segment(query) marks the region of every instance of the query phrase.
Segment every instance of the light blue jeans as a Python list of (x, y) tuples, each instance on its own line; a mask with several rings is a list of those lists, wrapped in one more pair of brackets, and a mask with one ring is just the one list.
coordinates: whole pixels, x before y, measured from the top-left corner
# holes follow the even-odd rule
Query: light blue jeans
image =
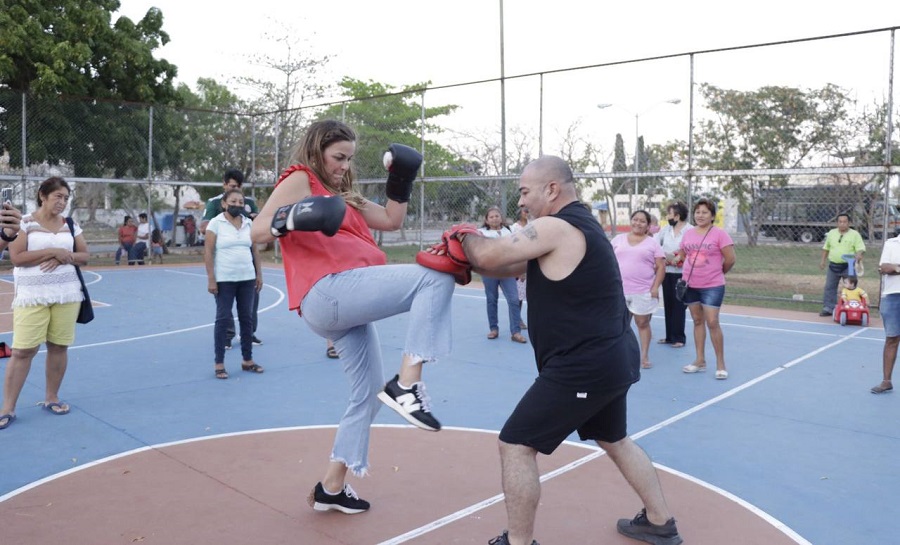
[(344, 463), (356, 476), (364, 475), (368, 467), (369, 428), (382, 404), (376, 396), (385, 386), (381, 347), (377, 331), (373, 322), (405, 312), (410, 313), (403, 353), (419, 361), (431, 361), (450, 352), (451, 344), (451, 299), (454, 288), (453, 276), (416, 265), (383, 265), (350, 270), (320, 278), (300, 303), (302, 315), (312, 330), (320, 336), (333, 341), (345, 373), (350, 383), (350, 396), (348, 406), (339, 423), (330, 460)]
[(483, 276), (482, 280), (484, 287), (486, 298), (486, 305), (490, 331), (499, 330), (498, 310), (499, 290), (502, 290), (507, 303), (509, 319), (510, 333), (515, 334), (521, 332), (521, 307), (519, 306), (518, 293), (515, 278), (492, 278)]

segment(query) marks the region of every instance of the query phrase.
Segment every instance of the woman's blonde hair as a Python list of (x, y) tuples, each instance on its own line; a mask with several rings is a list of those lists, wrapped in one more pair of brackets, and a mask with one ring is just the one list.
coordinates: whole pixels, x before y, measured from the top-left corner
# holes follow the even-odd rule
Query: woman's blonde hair
[(362, 209), (365, 205), (366, 199), (359, 193), (352, 189), (354, 177), (352, 168), (347, 170), (339, 185), (336, 185), (331, 177), (324, 169), (325, 163), (324, 150), (334, 143), (346, 141), (355, 143), (358, 139), (355, 131), (347, 125), (339, 121), (333, 120), (323, 120), (311, 124), (293, 154), (291, 164), (299, 163), (307, 166), (314, 172), (324, 187), (333, 194), (341, 196), (351, 206), (357, 209)]

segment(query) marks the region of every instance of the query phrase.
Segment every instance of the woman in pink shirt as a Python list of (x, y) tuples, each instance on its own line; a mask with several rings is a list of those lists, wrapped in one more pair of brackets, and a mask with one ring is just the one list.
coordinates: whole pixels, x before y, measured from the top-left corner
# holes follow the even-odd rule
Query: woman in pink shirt
[(686, 373), (697, 373), (706, 371), (705, 346), (707, 328), (716, 356), (716, 379), (725, 380), (728, 376), (724, 356), (724, 338), (719, 322), (719, 314), (725, 291), (725, 275), (735, 264), (734, 244), (730, 236), (723, 230), (712, 225), (717, 211), (715, 203), (708, 199), (700, 199), (694, 204), (693, 213), (695, 228), (684, 233), (679, 252), (684, 261), (682, 277), (687, 281), (688, 287), (682, 300), (690, 311), (694, 324), (695, 361), (682, 369)]
[(648, 354), (651, 337), (650, 320), (659, 303), (659, 287), (665, 275), (665, 255), (661, 247), (650, 235), (649, 230), (651, 215), (646, 210), (638, 210), (631, 215), (631, 232), (618, 235), (611, 241), (619, 266), (627, 306), (638, 329), (641, 348), (641, 367), (646, 370), (652, 367)]

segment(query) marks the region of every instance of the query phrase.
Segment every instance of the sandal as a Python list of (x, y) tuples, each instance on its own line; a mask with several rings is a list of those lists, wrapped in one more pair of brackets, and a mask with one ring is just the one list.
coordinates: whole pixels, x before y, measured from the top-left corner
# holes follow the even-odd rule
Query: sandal
[(264, 373), (264, 368), (255, 363), (247, 364), (242, 363), (241, 367), (243, 371), (251, 372), (256, 373)]
[(651, 369), (653, 366), (654, 365), (650, 362), (642, 362), (641, 367), (643, 369)]
[(340, 357), (339, 356), (335, 348), (335, 347), (332, 346), (327, 348), (326, 352), (326, 356), (331, 359), (337, 359)]
[(657, 341), (657, 344), (673, 344), (667, 339), (661, 339)]
[(727, 370), (722, 369), (724, 370), (716, 370), (715, 374), (715, 378), (719, 380), (724, 380), (728, 378), (728, 374)]
[(878, 385), (877, 385), (869, 390), (874, 394), (879, 394), (894, 390), (890, 381), (884, 381)]
[(43, 402), (43, 408), (48, 411), (55, 415), (67, 415), (70, 411), (70, 407), (61, 402)]
[(227, 373), (226, 369), (222, 368), (223, 369), (215, 369), (215, 377), (218, 379), (228, 379), (229, 377), (228, 373)]
[(674, 342), (676, 343), (671, 343), (671, 347), (674, 348), (681, 348), (685, 346), (685, 343), (679, 342)]
[(703, 372), (707, 371), (705, 365), (701, 366), (693, 364), (690, 364), (683, 367), (683, 372), (689, 374)]
[(497, 339), (499, 335), (499, 331), (497, 330), (491, 330), (487, 336), (488, 339)]
[(11, 413), (7, 414), (0, 415), (0, 430), (7, 428), (12, 422), (16, 420), (16, 415)]

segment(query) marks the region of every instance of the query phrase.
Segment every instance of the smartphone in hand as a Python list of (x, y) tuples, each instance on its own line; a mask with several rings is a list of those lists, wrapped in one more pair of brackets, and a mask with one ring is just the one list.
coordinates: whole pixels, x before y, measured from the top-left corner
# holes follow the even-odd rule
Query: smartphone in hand
[(13, 191), (12, 188), (3, 188), (0, 192), (0, 203), (7, 204), (12, 204), (12, 196)]

